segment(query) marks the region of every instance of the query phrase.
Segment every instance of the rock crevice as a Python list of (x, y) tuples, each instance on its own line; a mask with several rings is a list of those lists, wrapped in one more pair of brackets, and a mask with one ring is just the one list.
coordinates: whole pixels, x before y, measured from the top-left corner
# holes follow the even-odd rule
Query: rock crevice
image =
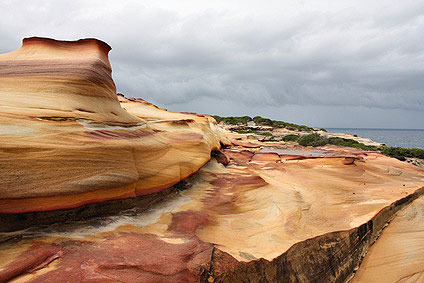
[(203, 272), (202, 282), (208, 282), (209, 278), (213, 278), (215, 282), (333, 282), (346, 282), (358, 268), (366, 253), (398, 211), (403, 209), (414, 200), (424, 195), (424, 187), (415, 192), (395, 202), (379, 211), (372, 219), (358, 227), (350, 230), (327, 233), (295, 244), (283, 254), (270, 261), (262, 259), (245, 262), (239, 262), (227, 253), (215, 248), (212, 256), (210, 270)]

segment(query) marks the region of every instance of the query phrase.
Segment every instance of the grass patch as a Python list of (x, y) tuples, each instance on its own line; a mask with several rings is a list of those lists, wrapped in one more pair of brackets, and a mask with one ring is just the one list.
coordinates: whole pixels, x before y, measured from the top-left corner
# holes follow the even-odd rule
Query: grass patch
[(258, 125), (262, 125), (274, 127), (279, 128), (285, 128), (290, 130), (307, 131), (313, 131), (314, 129), (310, 127), (302, 125), (299, 125), (291, 123), (281, 121), (273, 120), (267, 118), (259, 117), (261, 116), (257, 116), (253, 118), (253, 121)]
[[(375, 146), (369, 146), (354, 140), (336, 137), (327, 138), (316, 133), (296, 138), (298, 143), (303, 146), (312, 146), (314, 147), (327, 145), (328, 144), (347, 147), (358, 148), (365, 150), (375, 151), (379, 149)], [(288, 137), (289, 140), (295, 140), (295, 137)]]
[(226, 124), (235, 125), (241, 124), (246, 125), (248, 124), (246, 123), (252, 121), (252, 118), (248, 116), (232, 117), (234, 116), (227, 117), (223, 117), (215, 115), (211, 116), (219, 123), (222, 122)]
[(311, 134), (303, 136), (298, 139), (298, 143), (303, 146), (311, 146), (315, 147), (319, 146), (323, 146), (327, 144), (328, 144), (328, 139), (318, 134), (314, 133), (315, 134)]
[[(316, 133), (311, 134), (300, 137), (299, 135), (287, 135), (283, 137), (283, 141), (296, 141), (303, 146), (323, 146), (329, 144), (341, 146), (357, 148), (370, 151), (379, 151), (385, 155), (404, 161), (406, 157), (411, 158), (417, 158), (424, 159), (424, 149), (416, 148), (411, 148), (391, 147), (385, 146), (379, 147), (366, 145), (355, 140), (335, 137), (331, 138), (326, 138)], [(253, 121), (258, 125), (269, 126), (276, 128), (285, 128), (291, 130), (304, 131), (309, 132), (315, 130), (311, 127), (274, 120), (257, 116), (253, 118), (246, 116), (223, 117), (215, 115), (213, 117), (219, 124), (220, 122), (231, 125), (247, 125), (248, 122)], [(252, 130), (240, 130), (235, 132), (245, 134), (250, 133), (265, 136), (273, 136), (272, 133)], [(326, 131), (324, 128), (319, 130)]]
[(378, 147), (374, 146), (366, 145), (355, 140), (343, 138), (335, 137), (333, 137), (328, 139), (328, 143), (334, 145), (349, 147), (358, 148), (369, 151), (374, 151), (378, 150)]
[(290, 134), (288, 135), (287, 135), (283, 137), (283, 141), (287, 141), (285, 142), (292, 141), (299, 141), (297, 140), (301, 137), (298, 135)]
[(241, 116), (237, 117), (237, 116), (224, 117), (213, 115), (212, 117), (219, 123), (223, 123), (231, 125), (247, 125), (248, 122), (253, 121), (258, 125), (265, 126), (270, 126), (276, 128), (285, 128), (290, 130), (305, 131), (311, 131), (315, 130), (311, 127), (281, 121), (273, 120), (268, 118), (264, 118), (259, 116), (252, 118), (248, 116)]
[(417, 158), (424, 159), (424, 149), (416, 148), (409, 148), (393, 147), (389, 147), (386, 146), (378, 148), (379, 151), (388, 156), (390, 156), (398, 159), (404, 161), (406, 157), (413, 158)]
[(300, 137), (295, 135), (286, 136), (284, 141), (295, 141), (297, 140), (300, 145), (305, 146), (314, 146), (312, 147), (323, 146), (329, 144), (340, 146), (348, 147), (357, 148), (368, 151), (379, 151), (383, 154), (387, 156), (396, 158), (402, 161), (405, 161), (407, 157), (410, 158), (417, 158), (424, 159), (424, 149), (416, 148), (409, 148), (393, 147), (383, 146), (379, 147), (370, 145), (366, 145), (355, 140), (336, 137), (326, 138), (318, 134), (314, 133)]

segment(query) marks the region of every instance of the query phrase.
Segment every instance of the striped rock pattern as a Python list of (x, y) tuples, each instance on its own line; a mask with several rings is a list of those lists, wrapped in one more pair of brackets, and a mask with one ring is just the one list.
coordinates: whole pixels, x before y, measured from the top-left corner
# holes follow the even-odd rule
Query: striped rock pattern
[(127, 110), (121, 107), (111, 75), (108, 53), (111, 48), (105, 43), (95, 39), (86, 39), (70, 42), (41, 38), (26, 38), (18, 51), (0, 55), (0, 213), (17, 213), (74, 208), (85, 204), (115, 199), (129, 198), (161, 191), (188, 177), (210, 160), (211, 151), (220, 149), (220, 143), (229, 143), (216, 126), (212, 117), (200, 115), (172, 113), (137, 100), (122, 102)]

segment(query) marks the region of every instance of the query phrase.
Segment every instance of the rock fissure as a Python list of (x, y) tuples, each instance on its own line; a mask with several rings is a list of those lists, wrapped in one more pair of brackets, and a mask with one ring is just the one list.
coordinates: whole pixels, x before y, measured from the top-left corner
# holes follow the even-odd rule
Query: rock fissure
[[(333, 232), (300, 242), (294, 245), (286, 252), (271, 261), (263, 259), (246, 262), (237, 262), (236, 268), (210, 274), (218, 282), (291, 282), (294, 277), (297, 282), (322, 282), (329, 279), (333, 282), (344, 282), (352, 277), (354, 271), (358, 269), (369, 248), (373, 245), (386, 226), (396, 215), (399, 211), (403, 209), (414, 200), (424, 195), (424, 187), (384, 208), (368, 222), (356, 228), (347, 231)], [(334, 258), (332, 254), (337, 254), (344, 251), (339, 260)], [(354, 241), (353, 246), (351, 243), (352, 237), (356, 236), (358, 240)], [(213, 270), (214, 262), (213, 256), (211, 270)], [(255, 272), (251, 273), (252, 267), (255, 267)], [(214, 250), (214, 254), (223, 252)], [(275, 275), (271, 278), (268, 273)], [(322, 266), (328, 266), (328, 268), (322, 268)], [(377, 221), (377, 225), (373, 224)]]

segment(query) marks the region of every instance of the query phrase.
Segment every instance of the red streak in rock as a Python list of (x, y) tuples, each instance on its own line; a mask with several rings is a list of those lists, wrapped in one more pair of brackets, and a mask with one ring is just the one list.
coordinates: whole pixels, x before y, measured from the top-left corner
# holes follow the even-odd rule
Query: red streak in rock
[(342, 164), (346, 165), (350, 165), (355, 164), (353, 163), (357, 160), (359, 160), (359, 158), (353, 157), (346, 157), (342, 160)]
[(226, 154), (238, 164), (242, 165), (250, 161), (254, 154), (254, 153), (251, 152), (247, 150), (237, 151), (228, 150), (224, 150), (225, 155)]
[(248, 142), (244, 142), (236, 140), (231, 140), (231, 142), (233, 145), (240, 146), (248, 148), (258, 148), (261, 146), (259, 145)]
[[(44, 253), (46, 258), (60, 248), (64, 251), (60, 261), (55, 265), (55, 269), (33, 278), (33, 282), (84, 282), (88, 281), (103, 282), (195, 282), (199, 280), (202, 271), (202, 267), (208, 264), (211, 258), (212, 250), (212, 244), (201, 242), (195, 237), (187, 238), (183, 244), (170, 244), (153, 235), (130, 233), (122, 233), (97, 242), (83, 241), (66, 241), (59, 246), (55, 244), (47, 243), (32, 246), (20, 255), (16, 261), (11, 263), (3, 273), (11, 272), (13, 267), (20, 263), (24, 266), (31, 266), (34, 261), (32, 254)], [(20, 275), (15, 270), (14, 275)], [(12, 277), (0, 277), (6, 279)]]
[(178, 183), (180, 181), (175, 181), (173, 182), (159, 186), (148, 188), (136, 189), (136, 195), (139, 196), (151, 194), (167, 189)]
[(219, 151), (214, 151), (212, 152), (212, 156), (215, 158), (217, 162), (223, 164), (221, 165), (227, 166), (229, 163), (229, 157), (221, 150), (217, 150)]
[(29, 38), (24, 38), (22, 47), (25, 48), (32, 45), (40, 45), (59, 49), (76, 48), (74, 47), (82, 48), (82, 46), (97, 46), (103, 51), (106, 56), (111, 49), (111, 48), (108, 44), (100, 40), (92, 38), (81, 39), (76, 41), (66, 41), (40, 37), (31, 37)]
[(183, 114), (194, 115), (200, 117), (207, 117), (208, 115), (196, 113), (194, 112), (179, 112)]
[(178, 212), (172, 216), (172, 222), (168, 229), (168, 230), (187, 235), (193, 235), (196, 230), (196, 228), (209, 222), (209, 218), (208, 215), (197, 211), (193, 211), (184, 211)]
[(208, 194), (202, 201), (206, 207), (207, 207), (221, 213), (236, 213), (239, 209), (237, 206), (237, 200), (240, 191), (258, 188), (268, 184), (267, 182), (258, 175), (252, 174), (253, 175), (239, 174), (223, 174), (215, 174), (216, 178), (211, 181), (212, 189)]
[(168, 229), (168, 230), (183, 234), (190, 235), (194, 234), (196, 228), (209, 222), (209, 217), (205, 214), (195, 211), (183, 211), (177, 213), (173, 215), (171, 224)]
[(255, 161), (279, 161), (281, 160), (280, 156), (276, 153), (255, 153), (252, 159), (250, 160)]
[(323, 158), (321, 157), (314, 157), (310, 156), (308, 157), (300, 155), (280, 155), (281, 159), (286, 160), (301, 160), (315, 158)]
[(87, 137), (97, 139), (103, 139), (118, 140), (131, 139), (144, 137), (153, 135), (154, 133), (149, 131), (143, 130), (139, 130), (124, 132), (120, 131), (100, 130), (95, 130), (93, 131), (85, 131), (84, 134)]
[(235, 175), (229, 174), (220, 174), (218, 178), (213, 180), (211, 183), (212, 185), (223, 188), (229, 186), (234, 186), (255, 187), (265, 186), (268, 183), (258, 175), (247, 175), (233, 174)]
[(183, 119), (179, 120), (174, 120), (170, 121), (174, 124), (179, 125), (185, 125), (191, 123), (195, 122), (194, 121), (193, 119)]
[[(133, 192), (122, 194), (116, 196), (108, 197), (88, 198), (83, 200), (73, 201), (75, 197), (74, 195), (66, 196), (58, 196), (50, 197), (32, 198), (27, 200), (34, 201), (38, 200), (39, 206), (30, 205), (26, 205), (26, 199), (6, 199), (0, 200), (0, 214), (15, 214), (32, 212), (43, 211), (48, 211), (66, 209), (71, 209), (79, 207), (85, 205), (93, 203), (102, 202), (112, 200), (116, 200), (137, 197)], [(58, 199), (64, 200), (69, 199), (65, 204), (57, 204), (53, 201)]]
[(43, 268), (53, 261), (59, 257), (61, 257), (63, 253), (60, 246), (55, 244), (51, 244), (47, 245), (40, 243), (35, 243), (31, 248), (19, 256), (15, 261), (0, 269), (0, 282), (5, 282), (10, 280), (18, 276), (35, 271), (39, 269)]

